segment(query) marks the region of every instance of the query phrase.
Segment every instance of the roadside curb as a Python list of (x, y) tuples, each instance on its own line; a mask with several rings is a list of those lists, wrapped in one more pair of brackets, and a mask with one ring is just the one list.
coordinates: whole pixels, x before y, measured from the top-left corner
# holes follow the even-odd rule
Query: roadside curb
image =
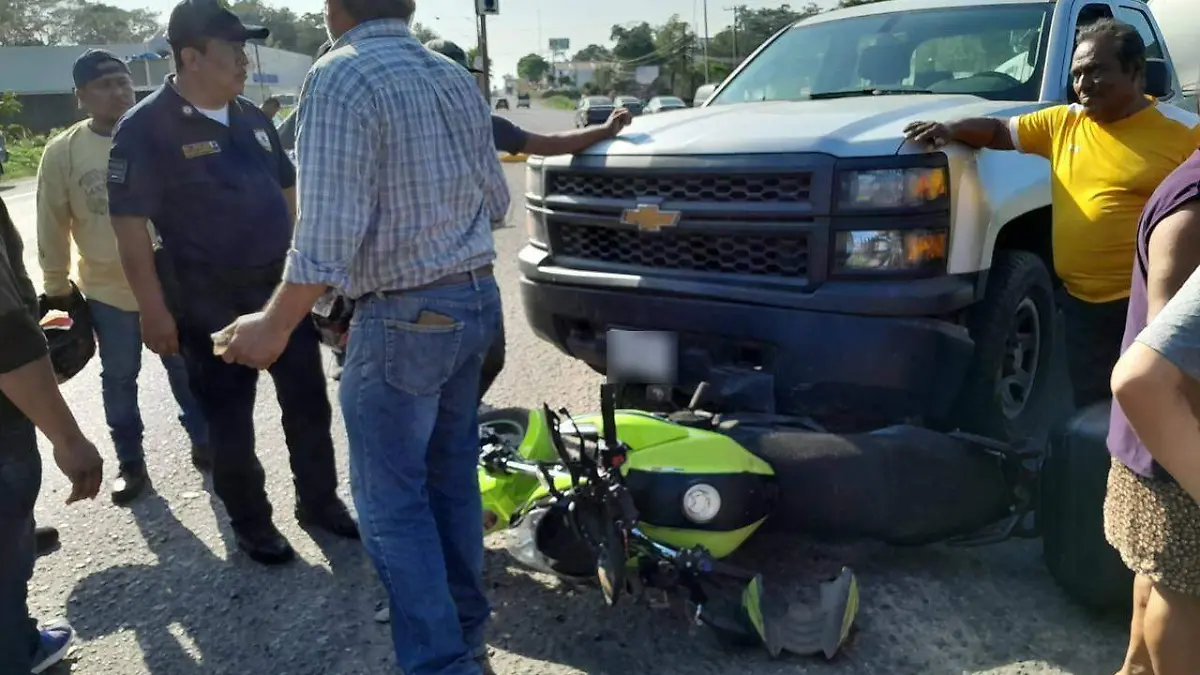
[(514, 155), (505, 153), (499, 153), (499, 158), (502, 163), (523, 163), (528, 159), (528, 155), (523, 153)]

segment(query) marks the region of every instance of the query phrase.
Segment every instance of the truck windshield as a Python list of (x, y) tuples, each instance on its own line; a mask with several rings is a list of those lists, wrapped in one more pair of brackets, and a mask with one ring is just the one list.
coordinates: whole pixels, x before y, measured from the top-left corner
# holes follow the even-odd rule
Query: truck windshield
[(1026, 5), (974, 6), (872, 15), (799, 24), (788, 29), (762, 51), (711, 100), (709, 105), (762, 101), (801, 100), (847, 96), (893, 95), (901, 93), (970, 94), (993, 100), (1037, 101), (1053, 4), (1039, 3)]

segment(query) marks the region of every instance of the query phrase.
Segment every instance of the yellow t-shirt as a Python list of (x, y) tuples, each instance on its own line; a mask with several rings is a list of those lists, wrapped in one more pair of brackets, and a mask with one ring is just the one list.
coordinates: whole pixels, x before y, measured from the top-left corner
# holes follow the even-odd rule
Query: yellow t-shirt
[(1095, 304), (1129, 297), (1137, 226), (1142, 211), (1157, 185), (1200, 146), (1200, 117), (1174, 106), (1154, 103), (1146, 109), (1110, 125), (1094, 122), (1079, 104), (1054, 106), (1013, 118), (1009, 125), (1015, 147), (1022, 152), (1044, 156), (1052, 163), (1052, 240), (1055, 269), (1071, 296)]
[(137, 311), (137, 303), (124, 274), (108, 212), (107, 169), (112, 140), (91, 131), (86, 120), (72, 126), (51, 140), (46, 146), (38, 172), (37, 187), (37, 212), (39, 259), (43, 272), (45, 292), (52, 297), (70, 293), (68, 280), (71, 267), (72, 239), (79, 254), (77, 284), (87, 297), (126, 311)]

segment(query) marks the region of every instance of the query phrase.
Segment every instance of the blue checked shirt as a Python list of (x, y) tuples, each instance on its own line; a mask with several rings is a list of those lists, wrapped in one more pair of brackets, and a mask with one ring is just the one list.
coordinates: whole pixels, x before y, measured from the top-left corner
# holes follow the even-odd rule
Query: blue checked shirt
[(288, 283), (330, 285), (353, 299), (374, 292), (417, 287), (488, 264), (495, 258), (491, 223), (504, 218), (511, 200), (493, 141), (490, 110), (472, 75), (449, 59), (425, 49), (401, 20), (378, 20), (362, 24), (343, 35), (311, 69), (302, 88), (297, 114), (298, 221), (284, 276)]

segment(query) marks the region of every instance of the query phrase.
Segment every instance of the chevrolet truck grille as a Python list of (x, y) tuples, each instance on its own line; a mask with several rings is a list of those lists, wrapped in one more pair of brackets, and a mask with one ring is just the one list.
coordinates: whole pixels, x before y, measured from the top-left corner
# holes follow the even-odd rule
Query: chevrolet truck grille
[(717, 203), (808, 203), (813, 175), (809, 172), (773, 174), (717, 174), (661, 173), (647, 174), (623, 173), (555, 173), (551, 174), (549, 192), (557, 195), (581, 198), (600, 198), (630, 200), (642, 198)]
[(808, 242), (805, 234), (772, 235), (676, 231), (646, 234), (633, 230), (569, 223), (557, 223), (553, 229), (556, 234), (553, 249), (557, 255), (604, 263), (686, 271), (781, 277), (803, 277), (807, 274)]

